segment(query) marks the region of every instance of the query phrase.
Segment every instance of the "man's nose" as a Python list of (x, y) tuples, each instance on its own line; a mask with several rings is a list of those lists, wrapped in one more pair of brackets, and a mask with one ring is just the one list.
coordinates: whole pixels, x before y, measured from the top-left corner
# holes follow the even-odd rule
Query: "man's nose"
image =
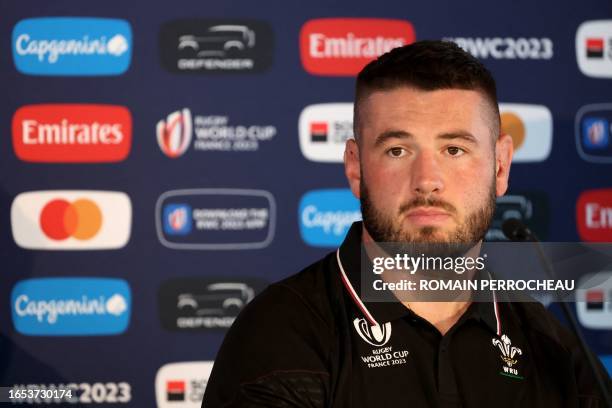
[(420, 151), (415, 156), (411, 168), (411, 173), (410, 177), (413, 191), (419, 195), (428, 196), (433, 193), (437, 193), (441, 192), (444, 186), (443, 181), (442, 172), (435, 153), (430, 151)]

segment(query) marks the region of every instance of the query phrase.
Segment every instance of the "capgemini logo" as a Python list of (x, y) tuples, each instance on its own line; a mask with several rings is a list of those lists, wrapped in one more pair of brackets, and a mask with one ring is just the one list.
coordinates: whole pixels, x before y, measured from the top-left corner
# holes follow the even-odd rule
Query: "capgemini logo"
[(16, 331), (25, 335), (40, 336), (115, 335), (125, 332), (129, 324), (132, 299), (129, 284), (122, 279), (108, 278), (87, 278), (59, 277), (57, 278), (44, 278), (28, 279), (17, 282), (11, 293), (12, 319)]
[(353, 222), (361, 220), (360, 204), (349, 189), (324, 189), (309, 191), (301, 198), (298, 212), (300, 231), (303, 241), (310, 245), (320, 247), (336, 247), (340, 245)]
[(185, 108), (180, 111), (173, 112), (167, 116), (166, 120), (160, 120), (157, 124), (156, 130), (158, 143), (160, 148), (165, 155), (171, 158), (177, 158), (184, 154), (189, 147), (192, 136), (192, 122), (190, 110)]
[(111, 314), (115, 316), (119, 316), (127, 310), (128, 308), (126, 299), (120, 294), (115, 294), (107, 300), (106, 305), (106, 311)]
[(121, 35), (122, 34), (117, 34), (110, 39), (107, 44), (107, 50), (109, 54), (116, 56), (120, 56), (126, 52), (129, 48), (128, 41), (125, 36)]
[(372, 326), (363, 318), (356, 318), (353, 322), (355, 329), (361, 338), (372, 346), (379, 347), (383, 346), (389, 341), (391, 334), (391, 323), (387, 322), (382, 325), (376, 325)]
[(131, 62), (132, 52), (132, 30), (129, 22), (125, 20), (104, 18), (78, 17), (38, 17), (20, 20), (12, 30), (12, 53), (15, 66), (20, 73), (31, 75), (78, 76), (120, 75), (127, 71)]

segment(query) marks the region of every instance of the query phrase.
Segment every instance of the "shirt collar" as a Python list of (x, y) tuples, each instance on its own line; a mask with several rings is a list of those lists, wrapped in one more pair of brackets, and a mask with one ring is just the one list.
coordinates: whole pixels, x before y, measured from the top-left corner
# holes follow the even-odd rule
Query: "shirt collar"
[[(384, 302), (363, 302), (361, 296), (361, 266), (363, 262), (371, 263), (361, 249), (362, 237), (362, 222), (354, 222), (349, 230), (343, 242), (336, 252), (336, 260), (340, 271), (341, 279), (348, 294), (366, 319), (372, 325), (378, 325), (407, 316), (413, 315), (412, 311), (404, 306), (400, 301), (391, 294), (392, 299), (388, 299)], [(482, 302), (472, 303), (462, 318), (473, 318), (481, 320), (500, 337), (502, 328), (499, 313), (499, 307), (496, 293), (492, 290), (490, 302)]]

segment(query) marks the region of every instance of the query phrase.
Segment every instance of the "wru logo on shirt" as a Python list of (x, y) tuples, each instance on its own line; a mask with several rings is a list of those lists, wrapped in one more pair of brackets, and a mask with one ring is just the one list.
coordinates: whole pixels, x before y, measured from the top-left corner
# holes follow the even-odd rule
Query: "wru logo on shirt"
[(493, 346), (497, 346), (501, 352), (501, 358), (507, 366), (502, 366), (503, 371), (499, 374), (506, 376), (518, 379), (523, 379), (523, 377), (519, 376), (517, 368), (511, 368), (519, 361), (513, 357), (522, 355), (522, 350), (517, 347), (511, 346), (511, 341), (509, 337), (505, 334), (501, 336), (501, 340), (497, 338), (493, 338), (492, 341)]

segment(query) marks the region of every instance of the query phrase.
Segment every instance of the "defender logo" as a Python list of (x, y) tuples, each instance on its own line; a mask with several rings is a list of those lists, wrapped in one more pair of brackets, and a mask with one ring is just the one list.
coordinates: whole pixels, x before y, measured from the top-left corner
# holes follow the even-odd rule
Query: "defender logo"
[(231, 326), (241, 310), (260, 292), (267, 286), (266, 282), (256, 279), (249, 279), (237, 281), (225, 279), (221, 280), (192, 278), (180, 278), (166, 281), (158, 291), (159, 307), (159, 314), (162, 325), (166, 330), (178, 330), (185, 331), (219, 329), (226, 329)]
[(253, 48), (255, 44), (255, 32), (244, 25), (216, 25), (208, 29), (206, 33), (201, 36), (190, 35), (186, 35), (179, 37), (178, 50), (190, 50), (198, 56), (215, 56), (224, 57), (228, 54), (234, 51), (240, 51), (249, 48)]
[(161, 61), (164, 68), (171, 72), (182, 73), (206, 73), (235, 72), (239, 73), (264, 71), (271, 66), (273, 57), (273, 33), (271, 28), (266, 22), (251, 20), (217, 20), (188, 19), (168, 22), (162, 26), (160, 33)]
[(363, 318), (356, 318), (353, 322), (356, 331), (363, 340), (375, 347), (380, 347), (385, 345), (389, 340), (391, 336), (391, 323), (387, 322), (382, 325), (376, 325), (372, 326)]
[(517, 364), (518, 360), (513, 357), (522, 355), (521, 349), (511, 345), (511, 341), (508, 336), (504, 334), (501, 338), (501, 340), (497, 338), (492, 338), (492, 345), (498, 347), (501, 352), (501, 359), (506, 365), (502, 367), (503, 371), (499, 374), (506, 376), (519, 379), (523, 379), (523, 377), (519, 376), (517, 368), (511, 368)]
[(190, 110), (186, 108), (181, 111), (176, 111), (169, 114), (166, 120), (160, 120), (157, 124), (156, 131), (158, 144), (163, 153), (170, 158), (177, 158), (184, 154), (189, 147), (192, 137), (192, 122)]

